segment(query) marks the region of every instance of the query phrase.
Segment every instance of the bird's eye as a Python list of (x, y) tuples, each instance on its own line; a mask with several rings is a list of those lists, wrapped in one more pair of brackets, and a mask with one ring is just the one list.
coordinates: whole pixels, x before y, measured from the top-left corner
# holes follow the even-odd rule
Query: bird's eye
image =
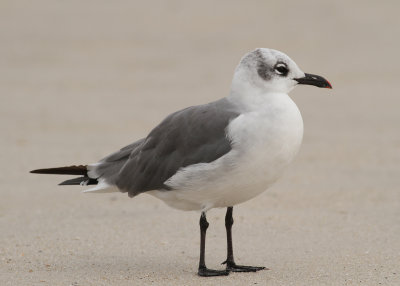
[(286, 65), (282, 63), (278, 63), (274, 68), (275, 72), (280, 75), (285, 76), (286, 76), (289, 70), (288, 69)]

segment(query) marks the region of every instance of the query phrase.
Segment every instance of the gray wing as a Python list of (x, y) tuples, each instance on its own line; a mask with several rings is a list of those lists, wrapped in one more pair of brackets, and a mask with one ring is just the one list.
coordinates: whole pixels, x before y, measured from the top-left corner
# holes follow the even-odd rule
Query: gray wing
[(110, 185), (115, 185), (117, 180), (119, 176), (119, 172), (129, 159), (130, 156), (135, 154), (140, 151), (140, 147), (145, 140), (145, 138), (143, 138), (129, 145), (124, 147), (118, 151), (100, 160), (98, 164), (96, 164), (95, 171), (97, 178), (102, 178), (106, 180)]
[(170, 115), (156, 127), (150, 133), (146, 138), (138, 141), (103, 159), (96, 171), (108, 182), (114, 184), (123, 192), (127, 192), (131, 197), (143, 192), (153, 190), (170, 189), (163, 183), (172, 176), (181, 168), (194, 164), (211, 162), (231, 151), (231, 144), (226, 135), (226, 128), (231, 120), (238, 116), (239, 112), (235, 108), (226, 98), (221, 100), (203, 105), (186, 108)]

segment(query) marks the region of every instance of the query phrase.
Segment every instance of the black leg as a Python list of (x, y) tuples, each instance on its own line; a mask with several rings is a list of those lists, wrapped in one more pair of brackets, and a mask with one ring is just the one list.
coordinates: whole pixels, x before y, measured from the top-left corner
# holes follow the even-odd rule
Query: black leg
[(224, 270), (216, 270), (208, 269), (205, 264), (205, 248), (206, 232), (209, 225), (209, 224), (206, 219), (206, 216), (204, 212), (202, 212), (200, 219), (201, 242), (200, 247), (200, 257), (198, 273), (199, 276), (209, 277), (212, 276), (221, 276), (228, 275), (230, 271)]
[(233, 208), (234, 207), (228, 207), (227, 210), (225, 220), (226, 231), (227, 237), (227, 258), (225, 262), (222, 264), (226, 264), (226, 268), (228, 271), (237, 272), (255, 272), (260, 270), (267, 269), (264, 267), (246, 266), (240, 265), (236, 265), (233, 254), (232, 235), (232, 226), (234, 221), (232, 216)]

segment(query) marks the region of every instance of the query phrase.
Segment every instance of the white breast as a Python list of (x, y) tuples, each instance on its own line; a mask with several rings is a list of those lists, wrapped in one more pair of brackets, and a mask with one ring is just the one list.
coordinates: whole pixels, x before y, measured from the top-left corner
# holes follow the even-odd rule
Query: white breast
[(303, 123), (301, 115), (295, 103), (285, 94), (280, 94), (268, 99), (265, 103), (243, 113), (231, 122), (227, 129), (227, 133), (232, 141), (232, 151), (212, 163), (201, 163), (183, 168), (165, 183), (172, 187), (174, 191), (153, 191), (148, 193), (161, 199), (171, 206), (182, 210), (207, 210), (214, 207), (223, 207), (232, 206), (251, 199), (264, 191), (277, 180), (285, 168), (292, 160), (298, 151), (301, 144), (303, 133)]

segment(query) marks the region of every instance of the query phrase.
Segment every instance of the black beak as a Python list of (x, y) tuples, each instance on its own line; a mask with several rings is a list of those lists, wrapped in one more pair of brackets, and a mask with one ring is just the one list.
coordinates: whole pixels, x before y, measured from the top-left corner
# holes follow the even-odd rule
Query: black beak
[(332, 87), (330, 83), (324, 78), (320, 76), (312, 74), (305, 73), (305, 77), (293, 79), (296, 81), (300, 84), (311, 85), (313, 85), (322, 88), (328, 88), (332, 89)]

